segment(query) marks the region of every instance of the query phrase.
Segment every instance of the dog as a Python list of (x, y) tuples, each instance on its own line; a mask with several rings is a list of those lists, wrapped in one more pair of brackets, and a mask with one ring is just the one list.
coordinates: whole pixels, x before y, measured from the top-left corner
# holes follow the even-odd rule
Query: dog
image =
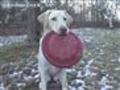
[(41, 38), (39, 42), (39, 49), (37, 57), (38, 59), (38, 69), (40, 73), (41, 79), (41, 83), (40, 81), (39, 88), (41, 88), (43, 90), (47, 90), (47, 83), (51, 78), (51, 76), (54, 80), (58, 81), (59, 80), (62, 86), (62, 90), (68, 90), (67, 87), (67, 79), (66, 75), (65, 68), (60, 68), (53, 65), (48, 62), (43, 54), (41, 46), (43, 44), (41, 44), (44, 37), (48, 32), (53, 31), (58, 34), (68, 34), (70, 30), (69, 27), (72, 22), (73, 22), (73, 18), (64, 10), (48, 10), (38, 16), (38, 18), (37, 18), (39, 22), (43, 24), (43, 33)]

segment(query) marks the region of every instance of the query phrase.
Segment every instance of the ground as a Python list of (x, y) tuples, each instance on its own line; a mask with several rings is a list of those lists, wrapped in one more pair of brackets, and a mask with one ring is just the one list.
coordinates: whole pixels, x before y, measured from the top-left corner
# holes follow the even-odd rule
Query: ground
[[(69, 90), (120, 90), (120, 76), (119, 78), (120, 72), (120, 32), (119, 28), (114, 29), (96, 28), (81, 28), (79, 29), (75, 29), (74, 32), (81, 38), (84, 43), (85, 49), (83, 58), (81, 59), (79, 64), (73, 69), (71, 69), (67, 70), (68, 74), (68, 79), (69, 87), (68, 85)], [(40, 80), (39, 75), (37, 69), (37, 61), (36, 57), (37, 51), (37, 47), (34, 43), (32, 46), (20, 44), (15, 44), (7, 47), (1, 48), (0, 49), (0, 90), (37, 90), (38, 88), (38, 83)]]

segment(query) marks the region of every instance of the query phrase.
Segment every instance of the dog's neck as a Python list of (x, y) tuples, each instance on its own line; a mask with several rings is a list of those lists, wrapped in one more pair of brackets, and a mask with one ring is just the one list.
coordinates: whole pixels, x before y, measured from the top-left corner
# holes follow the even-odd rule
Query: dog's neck
[(52, 30), (46, 28), (45, 30), (44, 28), (43, 36), (44, 36), (49, 32)]

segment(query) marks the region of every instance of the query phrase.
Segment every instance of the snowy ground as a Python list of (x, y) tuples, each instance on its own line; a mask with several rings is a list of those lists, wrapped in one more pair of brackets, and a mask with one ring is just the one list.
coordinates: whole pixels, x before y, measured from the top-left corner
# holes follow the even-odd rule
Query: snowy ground
[[(108, 30), (110, 29), (96, 28), (82, 28), (78, 30), (74, 30), (76, 34), (84, 40), (85, 44), (85, 52), (84, 56), (81, 60), (79, 65), (73, 69), (69, 70), (67, 70), (68, 74), (68, 84), (69, 82), (68, 90), (120, 90), (120, 41), (120, 30), (118, 29)], [(0, 51), (0, 90), (38, 90), (38, 83), (40, 80), (37, 69), (37, 65), (35, 56), (37, 51), (36, 47), (32, 46), (24, 46), (20, 45), (16, 44), (18, 45), (14, 45), (7, 48), (1, 48)]]
[(8, 46), (14, 43), (19, 43), (24, 42), (27, 38), (29, 36), (25, 35), (17, 35), (19, 36), (15, 35), (17, 36), (13, 35), (15, 36), (0, 36), (0, 48), (6, 46)]

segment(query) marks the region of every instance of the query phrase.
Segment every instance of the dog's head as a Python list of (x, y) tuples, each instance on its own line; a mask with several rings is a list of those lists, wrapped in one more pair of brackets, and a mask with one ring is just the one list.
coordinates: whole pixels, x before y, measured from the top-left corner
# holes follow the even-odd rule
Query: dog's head
[(52, 30), (56, 33), (59, 34), (67, 34), (69, 31), (69, 27), (73, 20), (72, 18), (66, 11), (62, 10), (47, 10), (47, 11), (38, 16), (38, 21), (43, 24), (45, 28)]

